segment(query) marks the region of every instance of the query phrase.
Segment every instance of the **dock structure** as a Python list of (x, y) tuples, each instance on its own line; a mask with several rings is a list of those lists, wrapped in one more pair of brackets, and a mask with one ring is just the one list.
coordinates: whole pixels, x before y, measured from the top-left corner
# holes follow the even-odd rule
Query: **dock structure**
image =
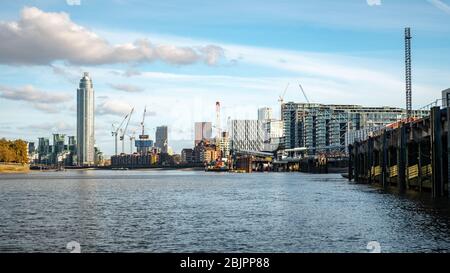
[(450, 108), (432, 107), (430, 116), (417, 120), (406, 120), (402, 122), (395, 128), (385, 128), (374, 133), (366, 139), (354, 142), (349, 147), (349, 179), (359, 183), (378, 184), (385, 188), (396, 187), (400, 193), (409, 190), (416, 190), (422, 192), (430, 192), (434, 198), (449, 196), (449, 192), (450, 148), (449, 134)]

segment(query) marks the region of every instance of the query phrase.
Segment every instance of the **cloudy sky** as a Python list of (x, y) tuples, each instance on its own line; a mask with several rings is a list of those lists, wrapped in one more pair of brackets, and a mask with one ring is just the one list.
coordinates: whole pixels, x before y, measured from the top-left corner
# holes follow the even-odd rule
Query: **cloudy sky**
[(274, 108), (275, 115), (279, 115), (279, 96), (290, 82), (284, 101), (305, 101), (297, 85), (302, 84), (310, 100), (319, 103), (404, 106), (404, 26), (411, 26), (413, 35), (413, 105), (418, 109), (440, 97), (440, 91), (450, 87), (450, 0), (423, 0), (269, 1), (247, 0), (208, 1), (70, 0), (0, 1), (0, 137), (25, 139), (34, 142), (38, 136), (50, 136), (55, 132), (76, 135), (76, 89), (83, 72), (88, 71), (93, 79), (96, 99), (96, 145), (109, 156), (113, 152), (112, 123), (119, 123), (124, 115), (134, 106), (136, 111), (130, 123), (130, 133), (138, 129), (144, 106), (148, 108), (146, 120), (147, 133), (154, 135), (155, 126), (169, 125), (169, 144), (176, 152), (193, 144), (194, 121), (215, 121), (215, 101), (222, 103), (222, 125), (230, 118), (256, 118), (258, 107), (269, 106)]

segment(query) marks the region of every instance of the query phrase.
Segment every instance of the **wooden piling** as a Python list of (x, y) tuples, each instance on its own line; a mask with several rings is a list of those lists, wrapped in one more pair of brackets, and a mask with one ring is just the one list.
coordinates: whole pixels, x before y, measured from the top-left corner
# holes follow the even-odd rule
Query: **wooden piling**
[(397, 162), (398, 168), (398, 188), (401, 193), (405, 192), (406, 188), (406, 151), (407, 147), (406, 146), (407, 142), (406, 137), (407, 137), (406, 133), (407, 127), (403, 123), (400, 128), (400, 136), (398, 142), (398, 146), (397, 148), (398, 152), (397, 156), (398, 158)]
[(374, 166), (374, 160), (373, 156), (374, 148), (374, 142), (373, 138), (370, 137), (368, 140), (368, 147), (367, 156), (368, 164), (367, 169), (369, 170), (368, 175), (368, 182), (370, 185), (373, 181), (373, 175), (372, 170)]
[(443, 179), (446, 181), (447, 189), (447, 195), (450, 199), (450, 107), (448, 107), (446, 112), (446, 116), (447, 134), (447, 145), (446, 149), (447, 153), (447, 177)]
[(349, 145), (348, 150), (349, 157), (348, 172), (348, 179), (350, 182), (353, 178), (353, 165), (354, 161), (353, 150), (353, 145)]
[(418, 175), (419, 191), (422, 192), (423, 188), (423, 176), (422, 165), (423, 167), (422, 160), (422, 155), (423, 143), (422, 141), (418, 141)]
[(382, 139), (382, 176), (381, 180), (382, 182), (382, 186), (385, 188), (387, 188), (388, 184), (388, 175), (387, 171), (388, 165), (388, 142), (387, 144), (388, 133), (386, 129), (383, 130)]
[(433, 107), (431, 110), (431, 141), (432, 163), (432, 193), (433, 197), (439, 197), (443, 196), (444, 192), (444, 187), (442, 173), (442, 147), (441, 124), (441, 116), (440, 107)]

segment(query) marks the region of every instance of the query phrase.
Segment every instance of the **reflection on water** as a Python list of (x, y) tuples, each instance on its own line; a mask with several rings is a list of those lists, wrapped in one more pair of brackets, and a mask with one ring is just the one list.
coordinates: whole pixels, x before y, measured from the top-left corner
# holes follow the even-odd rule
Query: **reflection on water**
[(82, 252), (367, 252), (366, 248), (368, 241), (379, 241), (382, 252), (448, 252), (450, 248), (450, 203), (446, 200), (435, 201), (419, 196), (402, 196), (384, 193), (379, 190), (362, 185), (351, 184), (337, 175), (312, 175), (296, 173), (243, 174), (211, 173), (182, 171), (76, 171), (21, 174), (0, 176), (0, 252), (31, 252), (35, 251), (67, 252), (66, 243), (73, 241), (80, 242)]

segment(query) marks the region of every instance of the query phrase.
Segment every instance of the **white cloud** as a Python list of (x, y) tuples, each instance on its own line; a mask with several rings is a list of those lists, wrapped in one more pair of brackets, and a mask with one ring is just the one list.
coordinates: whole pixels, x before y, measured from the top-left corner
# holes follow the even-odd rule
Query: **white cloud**
[(218, 46), (210, 45), (209, 45), (205, 47), (201, 49), (200, 49), (204, 54), (205, 58), (205, 62), (210, 65), (215, 65), (213, 64), (219, 63), (220, 59), (225, 55), (224, 53), (224, 49)]
[(52, 114), (55, 113), (59, 113), (61, 110), (61, 108), (57, 106), (52, 104), (42, 103), (34, 103), (32, 104), (34, 108), (43, 112)]
[(430, 3), (437, 8), (448, 14), (450, 14), (450, 6), (442, 1), (440, 0), (426, 0)]
[(73, 98), (69, 94), (63, 93), (59, 93), (49, 92), (37, 90), (34, 86), (30, 85), (26, 85), (26, 86), (19, 88), (10, 87), (6, 86), (0, 86), (0, 97), (11, 100), (24, 101), (36, 103), (60, 103), (69, 101)]
[(77, 6), (81, 5), (81, 0), (66, 0), (66, 3), (71, 6)]
[(42, 133), (50, 134), (50, 132), (67, 133), (71, 133), (75, 130), (75, 126), (64, 121), (56, 121), (58, 122), (46, 123), (36, 123), (28, 125), (25, 127), (20, 127), (17, 129), (27, 130), (29, 131), (30, 129), (34, 131), (38, 131), (38, 132)]
[(382, 4), (381, 0), (366, 0), (368, 5), (371, 6), (380, 6)]
[(22, 11), (19, 21), (0, 22), (0, 62), (8, 64), (50, 64), (55, 61), (61, 60), (76, 64), (94, 65), (99, 64), (126, 63), (134, 63), (160, 61), (176, 65), (190, 64), (202, 61), (209, 65), (216, 65), (223, 55), (220, 47), (211, 45), (192, 47), (179, 47), (167, 44), (153, 44), (147, 39), (138, 39), (133, 42), (113, 45), (95, 33), (71, 21), (69, 15), (63, 12), (59, 13), (46, 12), (34, 7), (25, 7)]
[(72, 96), (67, 93), (63, 93), (49, 92), (37, 90), (33, 85), (27, 85), (19, 88), (4, 86), (0, 86), (0, 97), (5, 99), (19, 101), (24, 101), (30, 103), (36, 109), (43, 112), (48, 113), (57, 113), (61, 111), (60, 105), (73, 99)]
[(107, 99), (103, 101), (96, 107), (96, 113), (100, 115), (107, 115), (124, 116), (128, 113), (129, 113), (132, 107), (129, 103), (122, 101), (124, 100), (112, 99)]
[(134, 93), (143, 92), (145, 89), (141, 87), (135, 85), (127, 84), (109, 84), (109, 86), (116, 90), (132, 93)]
[(74, 83), (78, 82), (81, 76), (84, 71), (78, 67), (70, 67), (70, 70), (66, 67), (62, 66), (50, 65), (51, 66), (53, 74), (61, 76), (69, 82)]

